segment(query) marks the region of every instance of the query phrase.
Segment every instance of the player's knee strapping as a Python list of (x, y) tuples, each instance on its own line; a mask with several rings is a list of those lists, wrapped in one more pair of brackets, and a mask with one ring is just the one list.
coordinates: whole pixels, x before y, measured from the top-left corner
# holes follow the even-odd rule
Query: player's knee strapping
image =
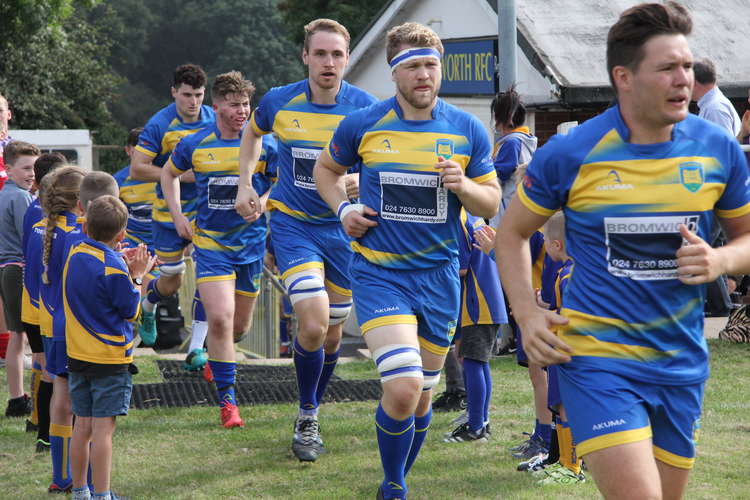
[(165, 262), (159, 265), (159, 270), (161, 275), (168, 276), (174, 276), (182, 274), (185, 272), (186, 266), (184, 260), (181, 260), (173, 262)]
[(433, 389), (438, 383), (440, 379), (441, 370), (429, 370), (423, 369), (423, 379), (424, 377), (423, 391), (427, 391)]
[(382, 383), (401, 377), (409, 377), (423, 379), (422, 360), (418, 349), (414, 346), (403, 344), (392, 344), (381, 347), (373, 352), (373, 358), (380, 374)]
[(327, 297), (324, 283), (322, 278), (316, 274), (307, 274), (304, 272), (298, 272), (287, 277), (284, 281), (290, 301), (293, 305), (302, 300), (314, 297)]
[(331, 326), (340, 324), (345, 322), (351, 310), (352, 306), (352, 301), (342, 303), (330, 303), (329, 308), (329, 325)]

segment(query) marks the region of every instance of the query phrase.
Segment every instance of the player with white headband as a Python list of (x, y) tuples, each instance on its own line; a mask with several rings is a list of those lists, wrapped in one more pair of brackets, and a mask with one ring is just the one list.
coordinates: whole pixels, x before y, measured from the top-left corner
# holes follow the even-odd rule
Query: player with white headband
[[(406, 23), (387, 32), (387, 55), (396, 87), (396, 96), (348, 116), (339, 125), (329, 145), (319, 156), (314, 172), (317, 188), (322, 198), (337, 212), (347, 233), (356, 239), (352, 244), (355, 254), (350, 265), (353, 297), (360, 326), (381, 377), (383, 394), (375, 419), (384, 478), (378, 490), (378, 498), (407, 498), (405, 477), (414, 462), (425, 439), (431, 418), (431, 396), (455, 331), (459, 305), (458, 240), (463, 237), (460, 221), (461, 206), (480, 217), (492, 217), (499, 207), (500, 191), (490, 156), (491, 148), (485, 128), (477, 119), (437, 98), (440, 86), (442, 43), (433, 30), (419, 24)], [(343, 180), (348, 167), (362, 162), (359, 205), (349, 204)]]

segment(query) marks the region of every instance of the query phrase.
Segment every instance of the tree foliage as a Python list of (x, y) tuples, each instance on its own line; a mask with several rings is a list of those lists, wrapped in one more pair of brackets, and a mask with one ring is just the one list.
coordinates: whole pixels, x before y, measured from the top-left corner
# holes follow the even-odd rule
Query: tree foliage
[[(4, 45), (0, 51), (0, 91), (9, 99), (14, 113), (13, 128), (87, 128), (109, 137), (118, 130), (106, 105), (118, 80), (106, 62), (108, 43), (97, 31), (79, 18), (67, 15), (67, 8), (72, 6), (71, 2), (53, 2), (15, 2), (21, 4), (45, 5), (49, 7), (36, 12), (52, 12), (50, 5), (55, 4), (57, 9), (50, 19), (59, 25), (43, 25), (33, 31), (29, 24), (17, 29), (16, 33), (27, 32), (26, 36), (15, 39), (13, 45)], [(33, 25), (37, 18), (32, 16), (31, 21)]]
[(319, 18), (331, 18), (346, 26), (353, 42), (361, 34), (388, 0), (280, 0), (279, 6), (291, 40), (301, 48), (304, 38), (303, 27), (312, 20)]
[(109, 62), (126, 80), (119, 89), (121, 97), (112, 107), (114, 113), (122, 123), (129, 127), (141, 125), (161, 106), (169, 103), (172, 72), (176, 66), (189, 62), (201, 65), (212, 79), (216, 74), (238, 69), (257, 86), (259, 98), (268, 88), (302, 78), (304, 74), (298, 51), (285, 36), (285, 28), (275, 0), (223, 0), (208, 4), (201, 0), (163, 0), (159, 2), (144, 0), (107, 0), (90, 12), (88, 19), (114, 42)]

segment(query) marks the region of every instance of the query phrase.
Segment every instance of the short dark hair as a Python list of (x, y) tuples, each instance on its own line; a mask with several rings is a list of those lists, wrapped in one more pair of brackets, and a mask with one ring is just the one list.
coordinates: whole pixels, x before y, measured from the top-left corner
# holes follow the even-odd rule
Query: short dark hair
[(82, 180), (80, 188), (79, 199), (84, 210), (87, 210), (90, 203), (101, 196), (108, 195), (117, 197), (119, 194), (119, 189), (116, 181), (112, 175), (102, 171), (90, 171)]
[(648, 3), (637, 5), (624, 11), (618, 20), (610, 29), (608, 34), (606, 55), (608, 75), (613, 89), (617, 92), (612, 73), (613, 68), (617, 66), (625, 66), (635, 72), (645, 56), (643, 47), (651, 38), (661, 35), (680, 35), (688, 36), (692, 29), (692, 20), (687, 9), (675, 1), (669, 1), (664, 4)]
[(229, 94), (246, 94), (248, 98), (252, 99), (256, 89), (252, 82), (243, 78), (242, 72), (236, 71), (231, 71), (217, 76), (214, 81), (211, 92), (214, 100), (218, 97), (223, 99)]
[(143, 132), (144, 128), (142, 127), (137, 127), (130, 130), (127, 137), (126, 146), (135, 147), (138, 143), (140, 134)]
[(173, 88), (179, 88), (183, 83), (187, 84), (196, 89), (206, 86), (207, 78), (205, 71), (200, 66), (193, 64), (185, 64), (177, 67), (174, 72), (173, 79)]
[(86, 232), (89, 237), (100, 242), (111, 242), (126, 226), (128, 218), (128, 212), (123, 202), (116, 197), (111, 195), (104, 195), (97, 198), (90, 203), (86, 211)]
[(496, 123), (516, 128), (520, 126), (525, 122), (526, 114), (526, 109), (521, 100), (520, 96), (515, 89), (515, 85), (512, 85), (507, 91), (498, 93), (493, 99), (491, 106), (491, 110), (493, 114)]
[(717, 79), (715, 66), (711, 60), (707, 58), (703, 58), (694, 62), (693, 67), (695, 80), (699, 83), (704, 85), (716, 83)]
[(63, 154), (59, 152), (53, 152), (49, 153), (44, 153), (38, 157), (33, 166), (36, 185), (41, 187), (41, 181), (48, 173), (57, 168), (68, 164), (67, 160)]
[(3, 152), (3, 160), (6, 165), (13, 166), (20, 156), (38, 156), (42, 153), (36, 145), (22, 141), (12, 141), (6, 145)]

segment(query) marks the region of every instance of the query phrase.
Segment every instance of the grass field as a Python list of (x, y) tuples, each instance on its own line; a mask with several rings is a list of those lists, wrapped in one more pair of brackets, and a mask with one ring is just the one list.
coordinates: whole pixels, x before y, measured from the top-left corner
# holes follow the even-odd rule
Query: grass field
[[(246, 428), (228, 431), (219, 427), (217, 408), (131, 410), (129, 415), (117, 421), (112, 489), (134, 499), (373, 499), (381, 474), (374, 429), (373, 416), (376, 402), (325, 404), (321, 410), (322, 431), (329, 453), (313, 464), (302, 464), (291, 456), (290, 445), (295, 406), (290, 404), (242, 407)], [(411, 499), (578, 499), (599, 498), (592, 481), (576, 486), (538, 487), (528, 474), (515, 471), (516, 463), (506, 450), (523, 439), (521, 433), (532, 429), (531, 388), (524, 371), (508, 357), (492, 360), (494, 386), (492, 410), (493, 440), (486, 444), (445, 444), (440, 440), (454, 414), (436, 414), (425, 447), (408, 479)], [(688, 499), (750, 499), (750, 346), (710, 341), (712, 352), (712, 376), (707, 386), (699, 455), (688, 490)], [(50, 498), (46, 492), (51, 476), (50, 455), (34, 453), (32, 435), (23, 433), (23, 420), (0, 417), (0, 498), (35, 499)], [(344, 378), (372, 378), (375, 372), (371, 362), (352, 362), (340, 365), (336, 372)], [(135, 383), (160, 382), (153, 356), (137, 360), (142, 373), (134, 378)], [(0, 370), (0, 400), (7, 400), (4, 370)]]

